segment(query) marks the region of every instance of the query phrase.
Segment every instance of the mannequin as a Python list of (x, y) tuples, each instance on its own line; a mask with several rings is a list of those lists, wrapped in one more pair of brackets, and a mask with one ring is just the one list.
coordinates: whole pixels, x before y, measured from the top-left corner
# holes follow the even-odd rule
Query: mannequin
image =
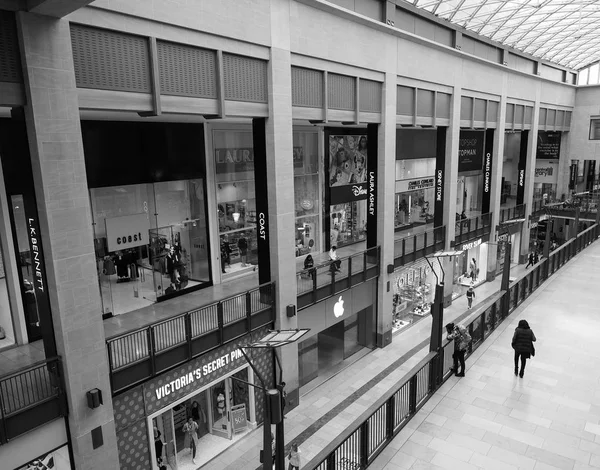
[(247, 254), (248, 244), (246, 238), (242, 237), (239, 238), (238, 243), (238, 247), (240, 251), (240, 255), (242, 260), (242, 267), (246, 267), (247, 266), (246, 261), (247, 263)]
[(179, 282), (179, 278), (180, 276), (179, 269), (181, 262), (180, 255), (176, 252), (174, 247), (170, 245), (169, 252), (166, 257), (167, 272), (170, 277), (172, 283), (176, 285), (176, 287)]

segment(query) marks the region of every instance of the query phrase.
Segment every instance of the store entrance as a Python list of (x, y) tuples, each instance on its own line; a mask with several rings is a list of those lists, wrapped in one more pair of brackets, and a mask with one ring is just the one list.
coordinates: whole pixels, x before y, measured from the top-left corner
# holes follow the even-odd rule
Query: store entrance
[(170, 470), (194, 470), (215, 457), (244, 435), (250, 430), (250, 393), (248, 385), (248, 369), (246, 368), (222, 380), (156, 416), (152, 420), (155, 443), (154, 449), (156, 465), (154, 469), (159, 470), (159, 460)]

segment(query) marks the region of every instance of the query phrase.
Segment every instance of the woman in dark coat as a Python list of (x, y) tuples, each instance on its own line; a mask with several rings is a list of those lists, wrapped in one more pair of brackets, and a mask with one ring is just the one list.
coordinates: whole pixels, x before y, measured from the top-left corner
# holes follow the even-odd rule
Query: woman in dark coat
[[(512, 347), (515, 351), (514, 360), (515, 367), (514, 372), (516, 376), (518, 373), (520, 377), (523, 378), (526, 360), (535, 354), (533, 343), (537, 340), (527, 321), (525, 320), (520, 320), (513, 336), (512, 341)], [(519, 356), (521, 359), (521, 365), (520, 372), (518, 372)]]

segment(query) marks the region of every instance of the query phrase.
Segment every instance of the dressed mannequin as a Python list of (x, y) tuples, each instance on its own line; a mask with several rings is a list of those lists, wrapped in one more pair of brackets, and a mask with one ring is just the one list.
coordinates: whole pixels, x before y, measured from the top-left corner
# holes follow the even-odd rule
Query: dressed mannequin
[(246, 267), (247, 257), (248, 242), (247, 242), (246, 238), (242, 237), (240, 237), (238, 241), (238, 246), (240, 253), (240, 254), (242, 261), (242, 267)]
[(174, 247), (170, 246), (169, 252), (166, 257), (167, 272), (170, 277), (172, 284), (173, 282), (176, 286), (179, 282), (179, 276), (180, 278), (179, 268), (181, 263), (181, 259), (180, 255), (176, 252)]
[[(222, 420), (224, 416), (226, 409), (225, 398), (224, 393), (220, 392), (217, 396), (217, 409), (220, 415), (220, 420)], [(223, 429), (227, 429), (227, 426), (224, 422), (222, 425)]]
[(221, 259), (222, 273), (226, 273), (225, 268), (226, 264), (230, 265), (230, 258), (231, 250), (227, 235), (224, 235), (221, 239), (220, 252), (221, 250)]

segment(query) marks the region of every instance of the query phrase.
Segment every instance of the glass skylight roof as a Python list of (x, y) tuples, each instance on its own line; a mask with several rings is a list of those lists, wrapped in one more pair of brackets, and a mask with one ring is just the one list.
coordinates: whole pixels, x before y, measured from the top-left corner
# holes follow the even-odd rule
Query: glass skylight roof
[(600, 59), (600, 1), (596, 0), (405, 0), (410, 4), (434, 14), (455, 24), (511, 47), (566, 67), (578, 70)]

